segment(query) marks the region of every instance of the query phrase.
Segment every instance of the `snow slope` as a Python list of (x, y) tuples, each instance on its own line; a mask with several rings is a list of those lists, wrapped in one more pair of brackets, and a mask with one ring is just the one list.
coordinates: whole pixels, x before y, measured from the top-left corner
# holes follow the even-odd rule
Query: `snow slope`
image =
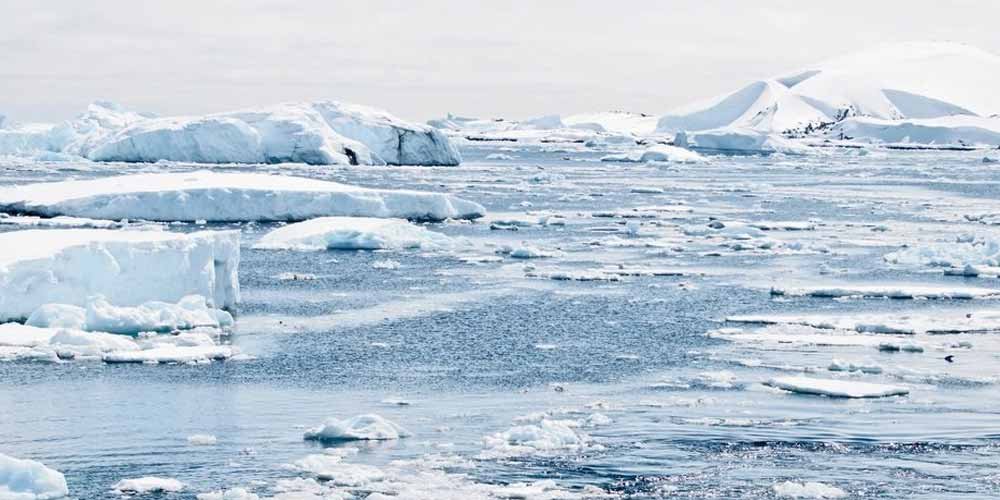
[(945, 42), (912, 42), (879, 46), (821, 62), (782, 76), (754, 82), (730, 93), (675, 109), (661, 118), (657, 125), (657, 133), (668, 133), (737, 128), (798, 136), (811, 134), (847, 118), (859, 117), (843, 126), (851, 130), (836, 130), (834, 134), (882, 142), (904, 142), (907, 136), (913, 142), (940, 144), (955, 143), (997, 144), (995, 132), (1000, 129), (999, 121), (989, 118), (1000, 114), (1000, 96), (991, 88), (1000, 78), (1000, 56), (967, 45)]
[(396, 190), (375, 190), (306, 178), (249, 173), (225, 173), (199, 171), (186, 173), (138, 174), (89, 180), (34, 184), (0, 188), (0, 211), (23, 212), (46, 216), (70, 215), (101, 219), (142, 219), (160, 221), (295, 221), (330, 215), (403, 218), (426, 220), (442, 220), (448, 218), (472, 219), (486, 214), (482, 206), (447, 194)]
[(212, 307), (231, 309), (239, 300), (237, 270), (239, 259), (239, 233), (235, 231), (202, 232), (187, 234), (152, 231), (124, 231), (93, 229), (66, 229), (62, 230), (30, 230), (0, 233), (0, 321), (25, 320), (42, 305), (53, 303), (84, 306), (89, 296), (102, 295), (112, 303), (123, 306), (134, 306), (149, 301), (176, 302), (189, 295), (202, 295)]
[(333, 101), (287, 103), (266, 107), (200, 116), (156, 118), (126, 111), (113, 104), (99, 102), (91, 105), (83, 115), (59, 125), (8, 128), (0, 131), (0, 153), (20, 153), (45, 151), (74, 154), (96, 161), (151, 162), (162, 160), (202, 163), (273, 163), (298, 162), (311, 164), (418, 165), (457, 165), (462, 161), (459, 152), (439, 130), (429, 126), (407, 122), (379, 109)]

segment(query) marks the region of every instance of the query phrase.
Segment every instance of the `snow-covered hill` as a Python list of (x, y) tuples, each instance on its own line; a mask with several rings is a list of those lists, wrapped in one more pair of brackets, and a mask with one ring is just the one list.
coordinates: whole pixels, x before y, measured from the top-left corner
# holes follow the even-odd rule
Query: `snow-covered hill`
[[(912, 42), (886, 45), (828, 60), (785, 75), (751, 83), (734, 92), (681, 107), (660, 118), (656, 128), (658, 133), (693, 132), (725, 128), (747, 129), (790, 136), (819, 135), (842, 138), (848, 128), (853, 138), (873, 142), (916, 142), (924, 144), (961, 143), (996, 145), (995, 135), (977, 132), (967, 135), (969, 121), (947, 117), (982, 117), (974, 128), (992, 130), (999, 128), (1000, 96), (993, 87), (1000, 81), (1000, 56), (967, 45), (947, 42)], [(832, 126), (851, 117), (857, 122), (841, 127)], [(947, 130), (943, 135), (927, 131), (934, 127)], [(918, 135), (906, 135), (909, 129), (921, 129)], [(932, 120), (930, 126), (921, 121)]]
[(57, 125), (32, 125), (0, 129), (0, 153), (10, 154), (48, 152), (84, 157), (96, 161), (151, 162), (163, 160), (203, 163), (273, 163), (296, 162), (315, 164), (354, 164), (457, 165), (462, 160), (457, 150), (440, 131), (432, 127), (404, 121), (384, 111), (363, 106), (332, 101), (288, 103), (268, 107), (200, 116), (158, 118), (125, 110), (111, 103), (96, 102), (77, 118)]

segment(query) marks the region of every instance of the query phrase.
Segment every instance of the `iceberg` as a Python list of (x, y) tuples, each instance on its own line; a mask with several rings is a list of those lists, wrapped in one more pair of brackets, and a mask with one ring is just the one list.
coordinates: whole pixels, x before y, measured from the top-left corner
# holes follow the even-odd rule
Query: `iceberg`
[(67, 484), (63, 474), (36, 461), (11, 457), (0, 453), (0, 499), (9, 500), (51, 500), (64, 497), (69, 494)]
[(382, 219), (359, 217), (323, 217), (289, 225), (276, 229), (265, 235), (253, 246), (257, 249), (314, 251), (329, 250), (368, 250), (389, 249), (394, 250), (418, 248), (423, 249), (445, 248), (451, 245), (451, 238), (402, 219)]
[(332, 182), (299, 177), (250, 173), (224, 173), (201, 170), (192, 172), (138, 174), (95, 179), (33, 184), (0, 188), (0, 211), (32, 214), (47, 217), (66, 215), (99, 219), (142, 219), (154, 221), (299, 221), (317, 217), (337, 215), (343, 216), (390, 217), (421, 220), (472, 219), (485, 215), (485, 209), (479, 204), (446, 194), (414, 191), (368, 189)]
[(124, 306), (136, 306), (149, 301), (177, 302), (190, 295), (201, 295), (209, 307), (232, 310), (240, 300), (237, 270), (239, 262), (239, 231), (210, 231), (185, 234), (159, 231), (133, 231), (90, 229), (56, 229), (51, 230), (27, 230), (0, 234), (0, 321), (23, 321), (45, 304), (87, 305), (87, 297), (101, 295), (112, 303)]
[(773, 378), (764, 384), (766, 385), (794, 393), (825, 396), (839, 398), (875, 398), (905, 395), (909, 393), (908, 389), (898, 386), (842, 380), (821, 379), (797, 376)]
[(0, 130), (0, 153), (52, 152), (72, 154), (95, 161), (154, 162), (162, 160), (201, 163), (286, 163), (376, 165), (457, 165), (462, 161), (459, 152), (440, 131), (430, 126), (407, 122), (379, 109), (334, 101), (277, 104), (269, 107), (189, 117), (157, 117), (127, 111), (112, 103), (95, 102), (83, 115), (59, 125), (34, 125)]

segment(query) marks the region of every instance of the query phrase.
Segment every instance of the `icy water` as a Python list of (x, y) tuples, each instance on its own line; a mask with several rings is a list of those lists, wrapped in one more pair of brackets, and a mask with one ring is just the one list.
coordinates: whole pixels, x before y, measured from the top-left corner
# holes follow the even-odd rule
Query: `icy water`
[[(399, 498), (774, 498), (784, 481), (824, 483), (854, 498), (994, 498), (1000, 495), (1000, 353), (996, 324), (962, 323), (1000, 309), (994, 297), (973, 300), (803, 297), (792, 289), (933, 286), (935, 290), (1000, 289), (996, 278), (947, 276), (934, 266), (889, 265), (882, 256), (903, 246), (946, 245), (968, 235), (1000, 240), (992, 215), (999, 214), (1000, 170), (981, 163), (982, 154), (831, 151), (808, 157), (713, 157), (711, 165), (604, 164), (587, 148), (514, 148), (472, 145), (461, 168), (259, 167), (266, 170), (372, 186), (447, 191), (486, 205), (490, 216), (473, 224), (444, 223), (427, 226), (464, 242), (455, 252), (293, 252), (253, 250), (250, 246), (274, 224), (244, 224), (240, 276), (243, 298), (231, 342), (253, 358), (198, 366), (105, 365), (98, 362), (0, 362), (0, 453), (39, 460), (65, 473), (74, 498), (121, 498), (110, 489), (120, 479), (147, 476), (173, 477), (187, 488), (156, 498), (193, 498), (199, 493), (243, 486), (265, 499), (289, 490), (283, 498), (373, 498), (382, 493)], [(322, 445), (302, 440), (303, 432), (330, 417), (345, 418), (368, 413), (380, 415), (404, 426), (412, 435), (395, 441)], [(894, 385), (910, 391), (903, 397), (844, 399), (785, 392), (763, 383), (785, 375)], [(7, 162), (2, 182), (92, 177), (127, 171), (194, 168), (181, 165), (101, 166)], [(311, 455), (339, 459), (312, 497), (298, 479), (317, 476), (304, 459)], [(898, 326), (909, 321), (959, 333), (872, 333), (862, 325)], [(527, 244), (550, 256), (517, 260), (496, 250)], [(773, 325), (727, 321), (738, 315), (765, 316)], [(788, 315), (810, 315), (822, 328), (788, 321)], [(212, 446), (188, 443), (196, 433), (216, 436)], [(314, 275), (310, 280), (279, 279), (288, 272)], [(880, 343), (923, 349), (879, 350)], [(850, 362), (865, 369), (830, 370)], [(487, 160), (500, 151), (513, 159)], [(191, 224), (170, 230), (205, 229)]]

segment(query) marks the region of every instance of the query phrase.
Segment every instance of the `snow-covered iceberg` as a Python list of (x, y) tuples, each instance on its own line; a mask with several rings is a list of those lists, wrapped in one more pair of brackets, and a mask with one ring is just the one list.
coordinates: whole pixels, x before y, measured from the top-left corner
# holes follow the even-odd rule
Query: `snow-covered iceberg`
[(330, 101), (287, 103), (266, 107), (200, 116), (159, 118), (127, 111), (111, 103), (95, 102), (83, 115), (59, 125), (11, 127), (0, 131), (0, 153), (21, 153), (47, 151), (77, 155), (95, 161), (152, 162), (163, 160), (202, 163), (273, 163), (298, 162), (311, 164), (412, 165), (457, 165), (462, 161), (459, 152), (440, 131), (430, 126), (404, 121), (382, 110), (359, 105)]
[(109, 302), (122, 306), (135, 306), (148, 301), (176, 302), (190, 295), (201, 295), (212, 307), (230, 309), (240, 300), (237, 273), (239, 259), (239, 233), (235, 231), (216, 231), (185, 234), (157, 231), (126, 231), (91, 229), (66, 229), (62, 230), (30, 230), (0, 233), (0, 321), (25, 320), (41, 306), (53, 303), (84, 306), (88, 297), (102, 294)]
[(265, 235), (255, 244), (255, 248), (264, 249), (284, 249), (306, 251), (329, 250), (367, 250), (388, 249), (395, 250), (416, 248), (427, 249), (443, 248), (451, 245), (451, 239), (443, 234), (437, 233), (402, 219), (383, 219), (360, 217), (323, 217), (281, 227)]
[(485, 209), (478, 204), (445, 194), (413, 191), (367, 189), (333, 182), (297, 177), (249, 173), (196, 172), (129, 175), (88, 180), (31, 184), (0, 189), (0, 211), (47, 216), (71, 215), (99, 219), (141, 219), (159, 221), (296, 221), (325, 216), (394, 217), (421, 220), (441, 220), (451, 218), (472, 219), (485, 215)]
[(0, 453), (0, 499), (9, 500), (51, 500), (64, 497), (69, 494), (67, 484), (63, 474), (36, 461), (11, 457)]

